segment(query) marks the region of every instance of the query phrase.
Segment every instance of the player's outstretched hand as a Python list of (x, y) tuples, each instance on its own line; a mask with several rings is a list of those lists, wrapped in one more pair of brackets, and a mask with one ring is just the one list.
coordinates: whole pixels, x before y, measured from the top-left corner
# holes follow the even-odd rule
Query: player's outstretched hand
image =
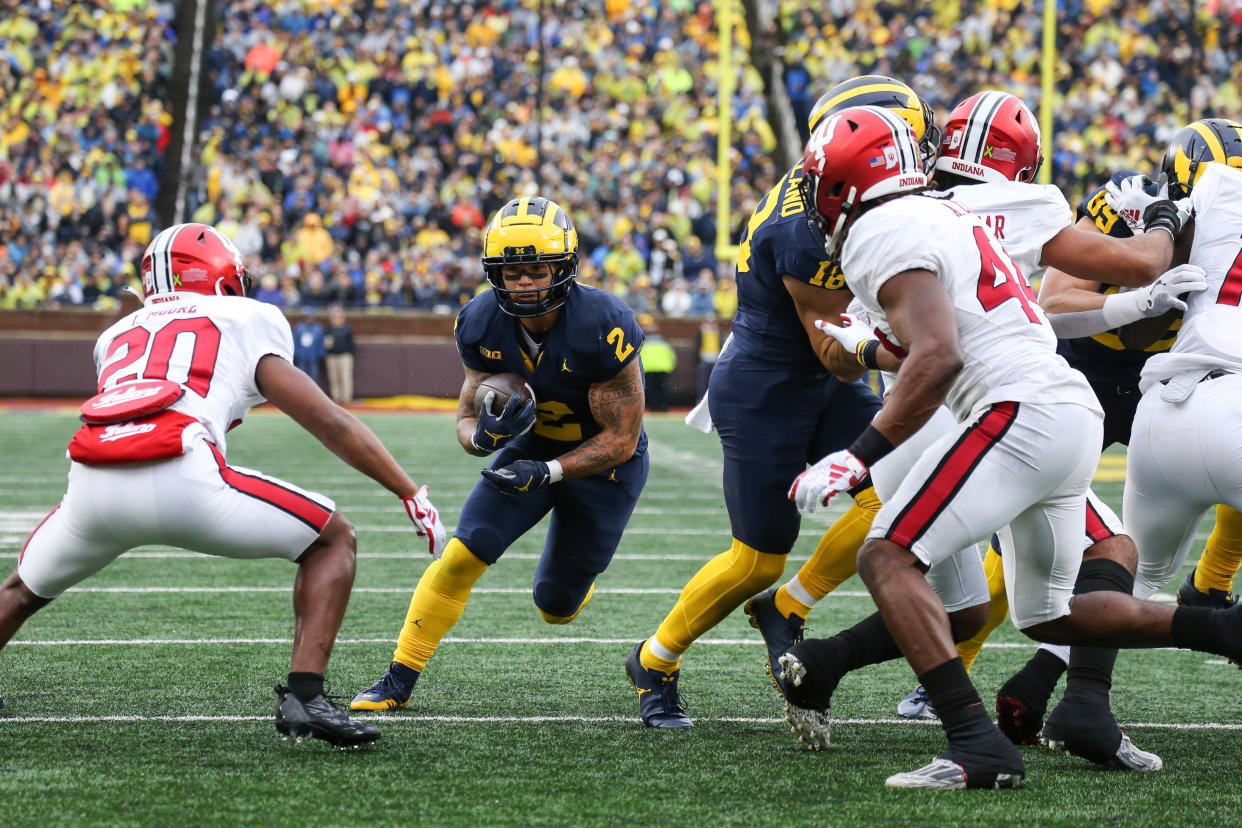
[(482, 470), (482, 475), (505, 493), (518, 493), (531, 491), (542, 488), (561, 479), (559, 464), (554, 461), (555, 467), (546, 462), (531, 460), (518, 460), (502, 468)]
[(1174, 309), (1184, 312), (1188, 304), (1179, 297), (1186, 294), (1204, 291), (1208, 286), (1204, 269), (1196, 265), (1186, 263), (1173, 268), (1163, 274), (1153, 283), (1143, 290), (1146, 295), (1146, 308), (1142, 310), (1145, 317), (1156, 317)]
[(824, 333), (836, 340), (851, 354), (856, 354), (861, 345), (876, 338), (873, 330), (867, 327), (857, 316), (847, 313), (842, 313), (841, 318), (843, 324), (839, 325), (823, 319), (815, 319), (815, 326)]
[(1144, 211), (1153, 203), (1167, 198), (1162, 191), (1168, 189), (1166, 184), (1163, 188), (1164, 176), (1157, 182), (1152, 182), (1146, 175), (1136, 174), (1123, 179), (1119, 184), (1109, 180), (1104, 189), (1106, 203), (1123, 219), (1133, 232), (1141, 232), (1145, 228)]
[(433, 559), (439, 559), (444, 552), (447, 538), (445, 528), (436, 509), (428, 497), (428, 488), (425, 484), (412, 497), (400, 498), (408, 516), (415, 526), (418, 535), (427, 538), (429, 546), (429, 552)]
[(835, 495), (853, 488), (865, 478), (868, 472), (867, 466), (846, 448), (827, 455), (797, 477), (788, 492), (788, 498), (795, 503), (800, 510), (810, 513), (818, 506), (825, 505)]
[(516, 437), (521, 436), (533, 426), (537, 413), (537, 403), (532, 399), (524, 401), (516, 394), (510, 397), (501, 413), (497, 415), (491, 414), (495, 391), (489, 391), (478, 413), (478, 423), (471, 440), (477, 449), (489, 453), (502, 447)]

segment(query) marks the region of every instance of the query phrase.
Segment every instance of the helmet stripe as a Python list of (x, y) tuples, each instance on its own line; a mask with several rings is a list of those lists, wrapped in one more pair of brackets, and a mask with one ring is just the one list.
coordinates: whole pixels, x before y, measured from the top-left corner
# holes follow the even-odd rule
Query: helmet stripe
[(993, 121), (1001, 106), (1007, 98), (1005, 93), (994, 91), (988, 91), (981, 94), (979, 100), (973, 108), (966, 125), (961, 157), (965, 160), (978, 164), (982, 163), (987, 138)]
[(158, 235), (153, 246), (152, 255), (152, 279), (154, 292), (159, 293), (172, 292), (171, 258), (170, 253), (173, 239), (180, 230), (182, 226), (174, 226), (163, 231)]
[[(1205, 147), (1211, 155), (1211, 161), (1222, 162), (1226, 161), (1226, 156), (1223, 144), (1219, 137), (1215, 133), (1206, 123), (1199, 121), (1191, 124), (1191, 128), (1203, 138)], [(1209, 159), (1197, 159), (1205, 161)]]
[(876, 112), (889, 127), (893, 138), (894, 144), (899, 154), (899, 161), (902, 172), (922, 169), (916, 157), (916, 148), (912, 146), (910, 141), (904, 138), (904, 132), (912, 132), (910, 125), (904, 119), (887, 109), (876, 107)]
[[(873, 76), (865, 76), (855, 79), (858, 83), (843, 90), (835, 97), (826, 102), (812, 113), (809, 119), (809, 123), (816, 124), (825, 112), (852, 98), (875, 93), (891, 92), (909, 98), (910, 96), (917, 97), (908, 85), (892, 79), (880, 79)], [(907, 104), (922, 114), (920, 103)], [(924, 131), (928, 125), (924, 124)]]

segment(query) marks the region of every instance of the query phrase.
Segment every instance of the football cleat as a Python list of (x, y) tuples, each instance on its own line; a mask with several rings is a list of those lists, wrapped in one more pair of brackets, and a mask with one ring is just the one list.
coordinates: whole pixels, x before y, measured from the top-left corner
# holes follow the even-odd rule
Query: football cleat
[(898, 716), (908, 719), (921, 720), (929, 720), (938, 719), (937, 715), (928, 693), (920, 684), (917, 686), (898, 703), (896, 711)]
[(356, 748), (373, 742), (380, 738), (380, 730), (373, 725), (349, 719), (345, 712), (333, 704), (321, 693), (308, 702), (302, 702), (286, 687), (277, 685), (275, 689), (280, 699), (276, 714), (276, 728), (284, 740), (294, 736), (300, 743), (303, 738), (312, 737), (324, 740), (337, 747), (344, 748)]
[(1195, 585), (1195, 575), (1198, 567), (1194, 567), (1177, 590), (1176, 595), (1178, 605), (1216, 609), (1229, 609), (1237, 603), (1237, 596), (1219, 589), (1210, 589), (1206, 592), (1199, 590)]
[(678, 687), (679, 669), (670, 675), (654, 669), (644, 668), (641, 663), (640, 654), (643, 642), (639, 642), (625, 661), (625, 672), (638, 694), (642, 723), (648, 727), (670, 729), (688, 729), (693, 727), (693, 723), (686, 714), (681, 702)]
[(1138, 749), (1117, 725), (1108, 704), (1107, 697), (1102, 695), (1071, 694), (1068, 690), (1066, 695), (1050, 714), (1041, 734), (1041, 742), (1047, 747), (1086, 759), (1104, 768), (1148, 772), (1161, 770), (1164, 764), (1159, 756)]
[[(818, 751), (826, 749), (830, 744), (830, 720), (829, 707), (814, 709), (800, 706), (787, 700), (785, 707), (786, 719), (792, 731), (809, 750)], [(805, 666), (798, 657), (790, 652), (778, 657), (780, 679), (795, 687), (800, 685), (806, 674)]]
[(962, 766), (948, 759), (941, 757), (916, 770), (892, 775), (886, 779), (885, 786), (891, 788), (957, 790), (972, 788), (998, 789), (1019, 787), (1025, 778), (1023, 773), (1006, 771), (968, 773)]
[(779, 677), (780, 671), (779, 659), (804, 639), (804, 619), (795, 614), (786, 617), (777, 608), (775, 602), (776, 588), (758, 594), (749, 599), (743, 608), (751, 626), (760, 632), (767, 647), (767, 671), (778, 691), (784, 696), (784, 688)]
[(387, 711), (406, 707), (419, 675), (418, 671), (394, 661), (384, 675), (369, 688), (357, 694), (350, 703), (351, 709), (358, 710)]

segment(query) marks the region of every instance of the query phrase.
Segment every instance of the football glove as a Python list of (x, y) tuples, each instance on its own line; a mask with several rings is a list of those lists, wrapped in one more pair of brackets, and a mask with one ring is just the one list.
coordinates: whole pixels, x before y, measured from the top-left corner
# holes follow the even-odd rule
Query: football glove
[(1193, 208), (1189, 198), (1175, 202), (1165, 199), (1154, 201), (1144, 209), (1142, 219), (1145, 233), (1158, 229), (1168, 232), (1175, 240), (1183, 228), (1193, 215)]
[(559, 481), (562, 477), (561, 465), (555, 460), (548, 462), (529, 460), (518, 460), (506, 466), (496, 469), (484, 469), (481, 474), (505, 493), (521, 493), (539, 489)]
[(477, 450), (490, 453), (502, 447), (516, 437), (526, 433), (534, 424), (537, 412), (536, 402), (532, 399), (525, 402), (516, 394), (510, 397), (501, 413), (497, 416), (491, 413), (495, 392), (489, 390), (478, 413), (478, 422), (471, 441)]
[(400, 498), (405, 511), (414, 525), (419, 536), (427, 538), (431, 557), (436, 560), (443, 554), (446, 544), (446, 531), (438, 512), (428, 497), (428, 488), (425, 484), (411, 497)]
[(1186, 294), (1200, 292), (1207, 289), (1206, 273), (1200, 266), (1189, 264), (1183, 264), (1169, 270), (1150, 285), (1108, 296), (1102, 308), (1103, 319), (1114, 329), (1144, 318), (1159, 316), (1171, 310), (1185, 311), (1188, 304), (1179, 297)]
[(841, 314), (842, 325), (838, 325), (823, 319), (816, 319), (814, 325), (821, 331), (839, 342), (849, 353), (856, 354), (860, 346), (868, 342), (876, 339), (874, 331), (861, 322), (858, 316), (847, 313)]
[(1105, 202), (1124, 220), (1131, 230), (1137, 233), (1144, 230), (1144, 212), (1152, 203), (1167, 198), (1167, 179), (1163, 174), (1157, 182), (1153, 182), (1145, 175), (1137, 174), (1128, 177), (1117, 183), (1110, 180), (1104, 187)]
[(827, 455), (797, 477), (788, 492), (788, 497), (801, 510), (811, 514), (817, 506), (824, 505), (835, 495), (853, 488), (867, 476), (868, 467), (846, 448)]

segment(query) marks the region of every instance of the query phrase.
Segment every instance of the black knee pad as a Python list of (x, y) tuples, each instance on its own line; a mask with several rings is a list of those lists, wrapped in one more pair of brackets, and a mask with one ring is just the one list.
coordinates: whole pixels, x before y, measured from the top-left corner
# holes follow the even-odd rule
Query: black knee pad
[(1112, 591), (1132, 595), (1134, 584), (1134, 575), (1123, 566), (1109, 559), (1103, 558), (1093, 558), (1082, 563), (1072, 594), (1077, 595), (1100, 591)]

